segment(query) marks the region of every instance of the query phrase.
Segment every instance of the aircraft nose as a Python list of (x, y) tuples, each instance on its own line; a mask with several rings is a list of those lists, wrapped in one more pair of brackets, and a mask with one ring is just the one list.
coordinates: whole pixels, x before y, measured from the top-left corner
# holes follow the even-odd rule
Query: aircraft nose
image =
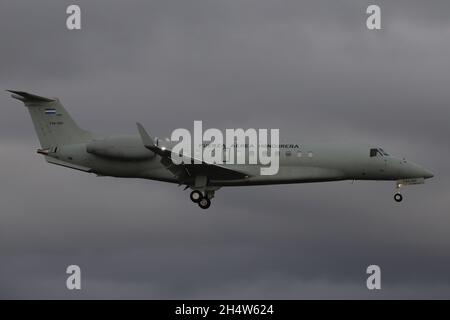
[(405, 177), (412, 178), (421, 178), (428, 179), (434, 177), (434, 174), (428, 170), (417, 164), (407, 161), (403, 158), (402, 163), (403, 170), (401, 170), (401, 173), (405, 175)]
[(414, 164), (413, 163), (412, 168), (414, 173), (413, 174), (417, 177), (423, 178), (426, 179), (431, 178), (435, 175), (433, 173), (418, 165)]
[(426, 179), (434, 177), (434, 174), (431, 172), (425, 169), (423, 169), (424, 173), (424, 178)]

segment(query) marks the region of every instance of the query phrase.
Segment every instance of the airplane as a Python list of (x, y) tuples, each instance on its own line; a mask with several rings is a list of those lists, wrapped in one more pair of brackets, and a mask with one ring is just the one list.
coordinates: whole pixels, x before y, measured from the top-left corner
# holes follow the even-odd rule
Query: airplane
[(297, 144), (279, 145), (279, 169), (276, 175), (260, 175), (260, 164), (251, 164), (243, 165), (226, 163), (227, 150), (224, 149), (224, 164), (204, 163), (197, 164), (188, 162), (176, 164), (172, 160), (171, 143), (165, 140), (151, 137), (141, 124), (137, 123), (138, 136), (98, 136), (82, 129), (78, 126), (57, 98), (48, 98), (21, 91), (7, 90), (12, 93), (12, 97), (23, 102), (30, 114), (41, 146), (37, 151), (48, 163), (103, 176), (127, 178), (140, 178), (179, 184), (191, 189), (190, 199), (202, 209), (209, 208), (216, 191), (222, 187), (322, 182), (349, 180), (377, 180), (396, 181), (394, 199), (397, 203), (404, 199), (399, 189), (405, 185), (423, 184), (425, 180), (433, 177), (432, 173), (424, 168), (405, 159), (391, 156), (378, 146), (328, 146)]

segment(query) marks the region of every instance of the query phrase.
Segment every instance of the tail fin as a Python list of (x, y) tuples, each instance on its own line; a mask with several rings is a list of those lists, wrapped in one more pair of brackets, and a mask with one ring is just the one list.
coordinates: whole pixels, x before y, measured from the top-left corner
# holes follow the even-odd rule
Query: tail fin
[(35, 95), (26, 92), (7, 90), (13, 94), (12, 97), (23, 102), (28, 109), (30, 114), (37, 134), (42, 148), (46, 149), (49, 148), (67, 144), (75, 144), (85, 142), (92, 138), (92, 134), (78, 127), (78, 126), (67, 112), (58, 99), (48, 98)]

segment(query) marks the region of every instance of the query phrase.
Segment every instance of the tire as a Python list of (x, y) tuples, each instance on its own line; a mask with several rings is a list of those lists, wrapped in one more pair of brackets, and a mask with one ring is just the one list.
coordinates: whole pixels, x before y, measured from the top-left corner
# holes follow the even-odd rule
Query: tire
[(204, 197), (198, 202), (199, 207), (203, 209), (208, 209), (210, 207), (211, 203), (211, 202), (208, 198)]
[(190, 193), (190, 197), (191, 201), (195, 203), (199, 203), (199, 202), (203, 197), (203, 196), (199, 191), (195, 190)]
[(396, 193), (394, 196), (394, 200), (397, 202), (401, 202), (403, 200), (403, 196), (399, 193)]

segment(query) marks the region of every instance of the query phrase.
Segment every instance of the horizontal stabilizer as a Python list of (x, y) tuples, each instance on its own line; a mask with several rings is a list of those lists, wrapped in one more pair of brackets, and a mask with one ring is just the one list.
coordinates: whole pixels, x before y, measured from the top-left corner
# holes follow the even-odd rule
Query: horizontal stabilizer
[(46, 156), (45, 158), (47, 162), (52, 164), (77, 170), (85, 172), (92, 172), (91, 168), (86, 167), (63, 161), (52, 157)]
[(49, 98), (48, 98), (36, 95), (21, 91), (7, 90), (9, 92), (13, 93), (12, 96), (14, 98), (21, 101), (26, 102), (52, 102), (57, 100)]

